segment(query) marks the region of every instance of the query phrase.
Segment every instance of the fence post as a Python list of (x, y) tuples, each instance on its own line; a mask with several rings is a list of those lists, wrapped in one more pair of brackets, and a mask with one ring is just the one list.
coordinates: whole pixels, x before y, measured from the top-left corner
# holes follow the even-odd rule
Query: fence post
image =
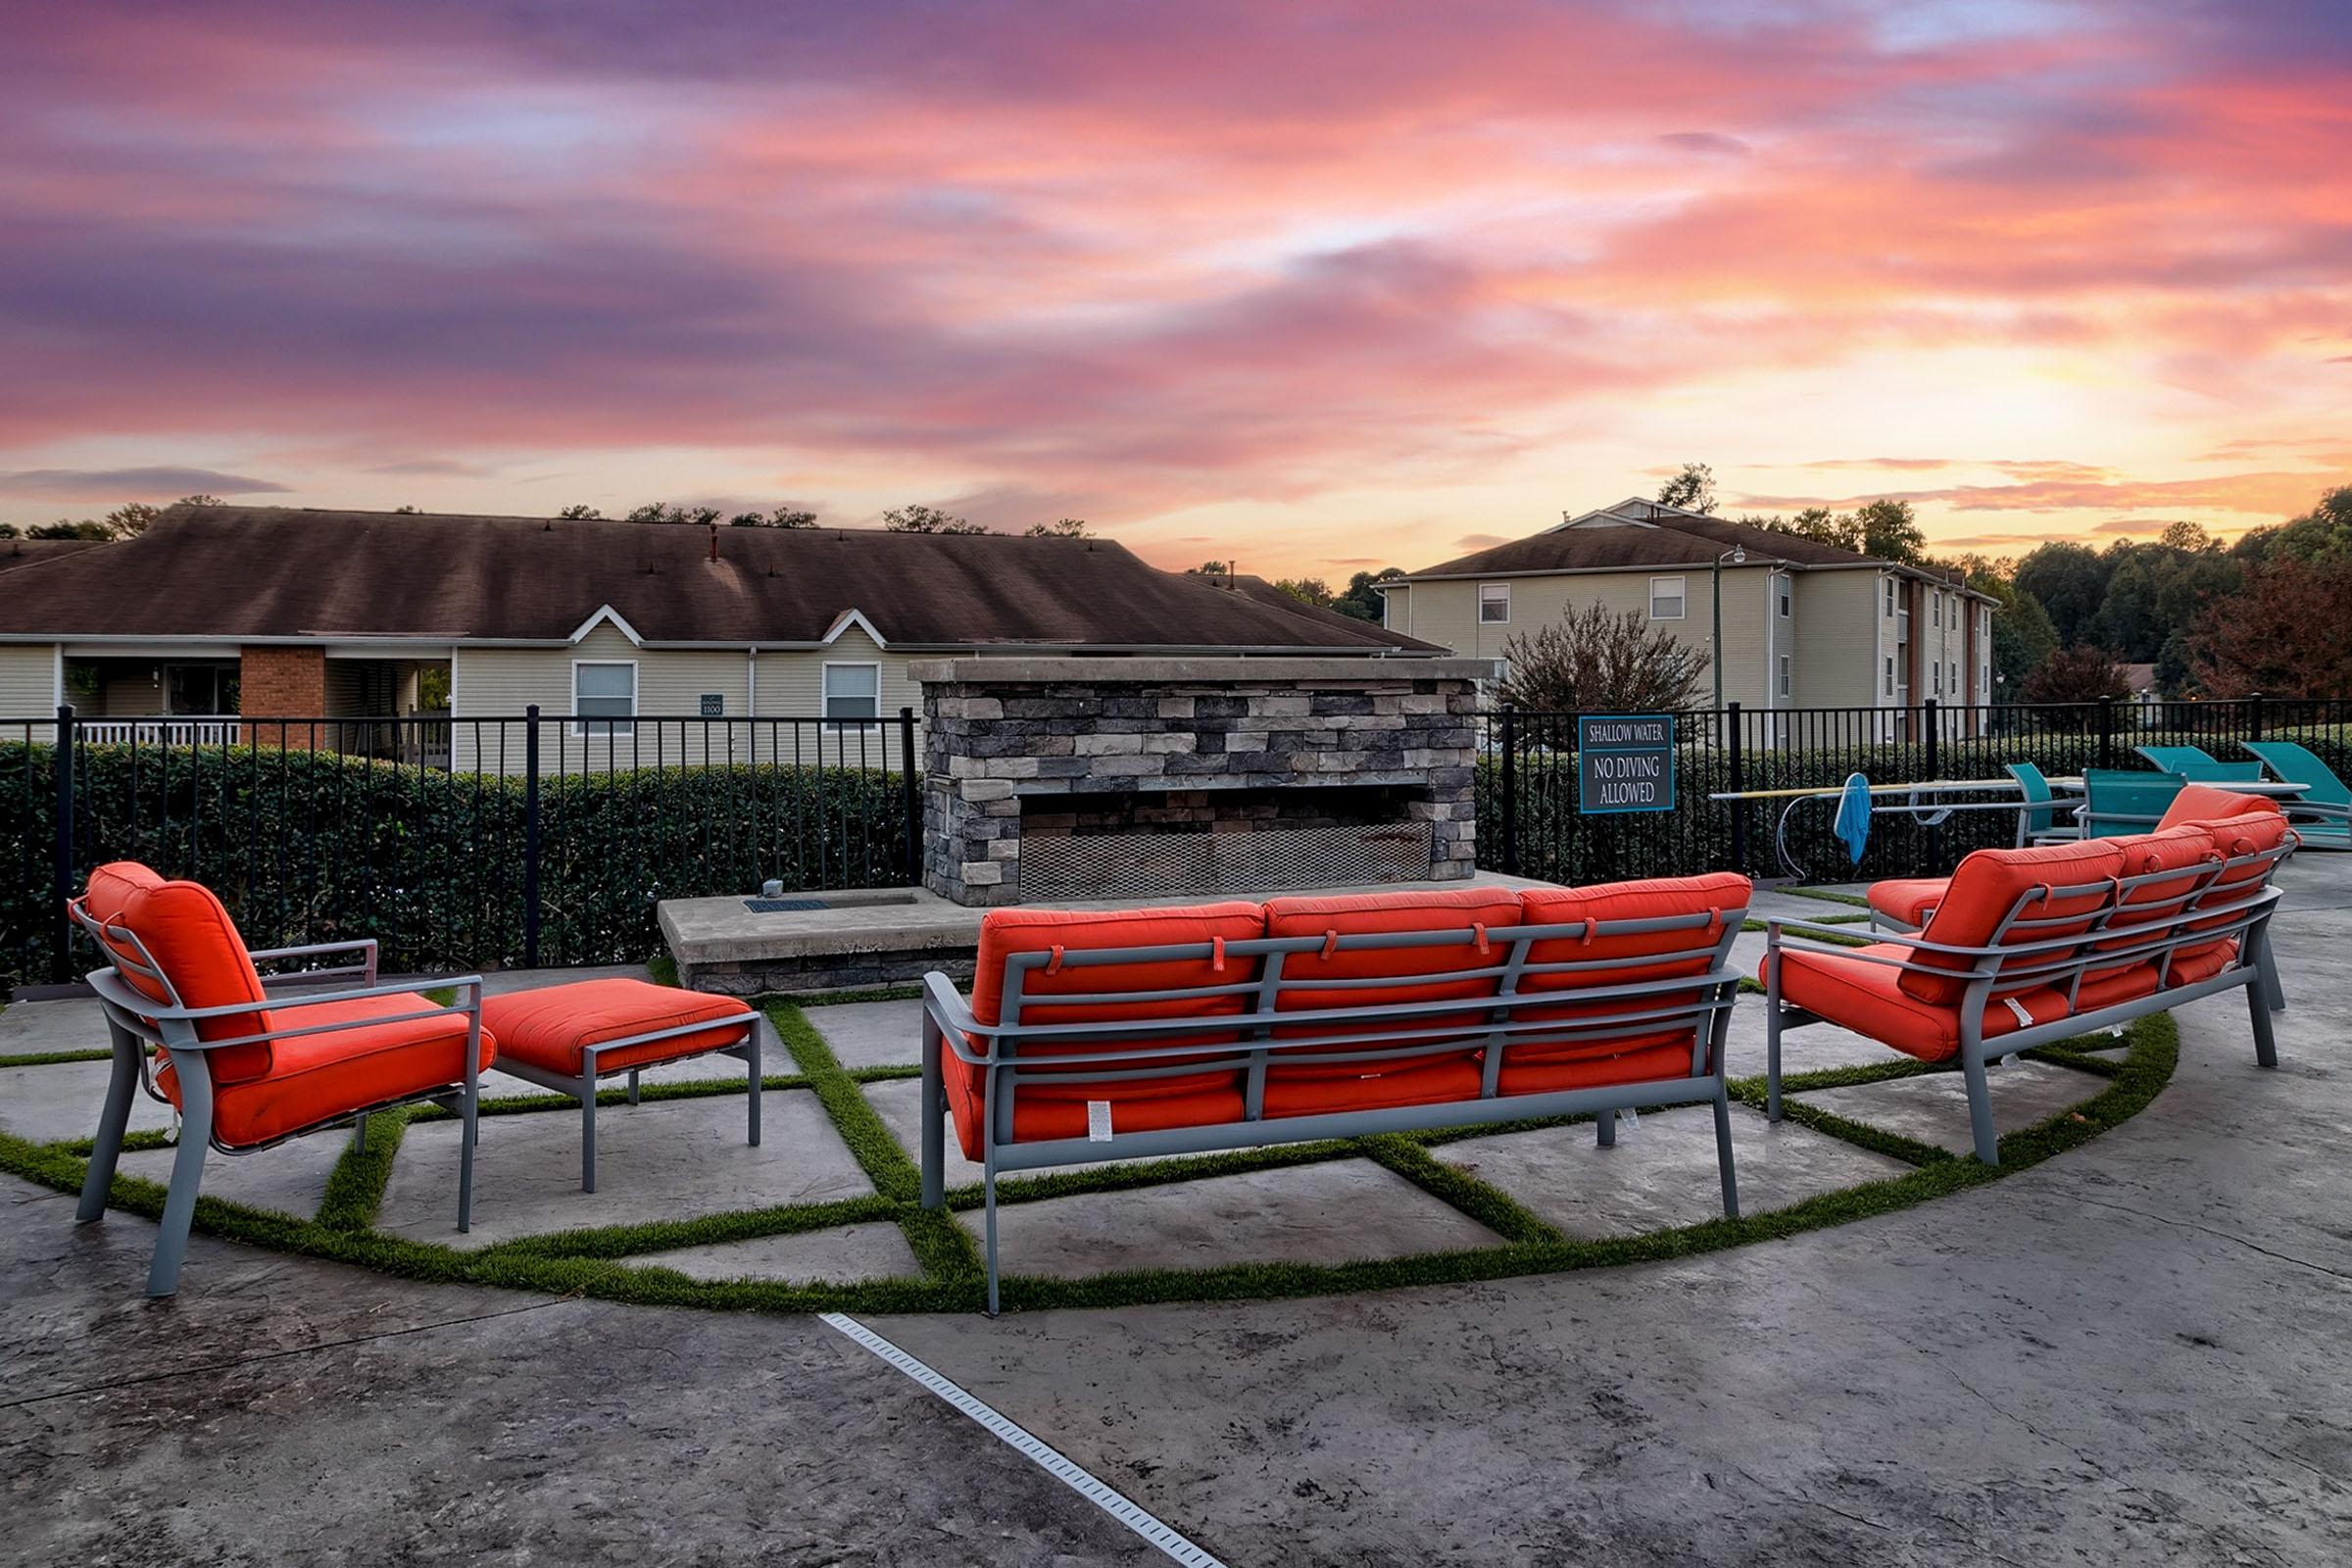
[[(1729, 790), (1736, 795), (1745, 789), (1741, 743), (1740, 705), (1735, 701), (1725, 710), (1717, 710), (1716, 723), (1728, 726)], [(1732, 869), (1744, 873), (1747, 866), (1746, 845), (1747, 802), (1731, 801), (1730, 835)]]
[(55, 782), (55, 816), (53, 838), (53, 870), (51, 981), (62, 985), (71, 981), (71, 921), (65, 906), (74, 895), (74, 708), (63, 703), (56, 709)]
[(2264, 696), (2259, 692), (2254, 692), (2249, 699), (2249, 740), (2260, 743), (2264, 738)]
[(526, 707), (523, 872), (523, 967), (534, 968), (539, 965), (541, 911), (540, 873), (541, 832), (540, 784), (540, 706), (534, 703)]
[(903, 706), (900, 710), (902, 750), (901, 767), (906, 832), (906, 867), (908, 886), (923, 887), (923, 816), (916, 772), (914, 743), (915, 717), (912, 706)]
[(2111, 697), (2100, 700), (2098, 707), (2097, 766), (2111, 769), (2113, 761), (2114, 701)]
[(1939, 757), (1940, 704), (1938, 698), (1929, 697), (1923, 701), (1923, 726), (1925, 734), (1925, 770), (1929, 781), (1939, 778)]
[(1516, 706), (1506, 702), (1501, 709), (1501, 867), (1505, 875), (1518, 875), (1517, 827)]

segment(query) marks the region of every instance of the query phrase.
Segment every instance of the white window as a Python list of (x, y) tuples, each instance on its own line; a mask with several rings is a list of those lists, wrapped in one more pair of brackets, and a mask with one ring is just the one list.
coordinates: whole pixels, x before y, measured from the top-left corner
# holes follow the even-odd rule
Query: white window
[(1942, 667), (1940, 663), (1931, 663), (1932, 694), (1938, 697), (1942, 696)]
[(1650, 620), (1681, 620), (1686, 616), (1686, 578), (1682, 576), (1652, 577), (1649, 582), (1650, 597), (1649, 615)]
[(1885, 614), (1891, 616), (1896, 612), (1896, 596), (1894, 579), (1889, 576), (1884, 579), (1885, 597)]
[(822, 668), (822, 713), (825, 718), (838, 721), (871, 721), (880, 717), (879, 664), (868, 662), (826, 662)]
[(1781, 618), (1788, 618), (1791, 614), (1791, 585), (1787, 577), (1777, 579), (1777, 602), (1778, 613)]
[(1957, 661), (1952, 661), (1949, 665), (1949, 680), (1951, 693), (1955, 698), (1964, 695)]
[(1510, 585), (1506, 583), (1482, 583), (1479, 588), (1479, 618), (1482, 623), (1507, 623), (1510, 618)]
[(572, 707), (575, 717), (571, 733), (609, 737), (633, 734), (633, 718), (636, 710), (638, 666), (635, 662), (574, 662), (572, 667)]
[(1791, 656), (1780, 655), (1778, 661), (1778, 695), (1785, 699), (1791, 695)]
[(1942, 596), (1940, 592), (1930, 594), (1932, 614), (1932, 626), (1938, 628), (1942, 625), (1941, 612)]
[(1885, 660), (1884, 686), (1886, 696), (1890, 698), (1895, 695), (1895, 662), (1892, 656), (1887, 656)]

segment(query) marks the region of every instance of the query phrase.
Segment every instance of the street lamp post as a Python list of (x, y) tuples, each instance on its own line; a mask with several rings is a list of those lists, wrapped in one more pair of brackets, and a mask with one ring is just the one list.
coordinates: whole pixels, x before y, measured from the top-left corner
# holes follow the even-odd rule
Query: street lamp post
[(1714, 707), (1719, 712), (1724, 707), (1724, 680), (1721, 660), (1722, 634), (1721, 608), (1721, 573), (1724, 561), (1728, 559), (1736, 565), (1745, 563), (1744, 547), (1736, 546), (1717, 557), (1713, 563), (1711, 586), (1712, 612), (1711, 661), (1714, 689)]

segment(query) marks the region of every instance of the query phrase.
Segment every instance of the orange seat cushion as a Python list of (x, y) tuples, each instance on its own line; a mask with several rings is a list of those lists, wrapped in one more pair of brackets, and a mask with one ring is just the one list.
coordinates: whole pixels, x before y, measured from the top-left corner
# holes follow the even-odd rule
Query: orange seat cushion
[[(991, 909), (982, 922), (972, 1002), (974, 1020), (988, 1025), (1003, 1022), (1006, 958), (1017, 954), (1201, 944), (1211, 950), (1201, 957), (1149, 962), (1035, 967), (1024, 974), (1018, 1022), (1039, 1025), (1200, 1018), (1204, 1028), (1078, 1044), (1015, 1041), (1012, 1049), (1023, 1075), (1014, 1096), (1014, 1141), (1086, 1135), (1086, 1101), (1112, 1102), (1114, 1132), (1240, 1118), (1242, 1072), (1232, 1051), (1160, 1059), (1156, 1066), (1209, 1061), (1209, 1070), (1121, 1081), (1053, 1082), (1052, 1056), (1142, 1046), (1234, 1046), (1238, 1031), (1212, 1021), (1244, 1012), (1253, 1001), (1252, 992), (1141, 1003), (1056, 1004), (1054, 996), (1154, 991), (1254, 982), (1256, 959), (1220, 956), (1215, 945), (1262, 937), (1263, 921), (1258, 905), (1235, 901), (1208, 905), (1114, 910)], [(981, 1157), (986, 1069), (950, 1054), (943, 1064), (960, 1144), (969, 1158)], [(1148, 1112), (1130, 1103), (1164, 1099), (1170, 1102)], [(1074, 1064), (1063, 1072), (1101, 1071), (1096, 1064)]]
[(1922, 878), (1888, 879), (1873, 884), (1865, 895), (1871, 909), (1896, 923), (1913, 930), (1921, 928), (1949, 891), (1950, 877)]
[(2158, 831), (2188, 824), (2210, 825), (2243, 816), (2283, 816), (2279, 805), (2270, 798), (2239, 793), (2212, 785), (2189, 782), (2179, 791), (2158, 823)]
[(1276, 1078), (1270, 1069), (1265, 1087), (1263, 1113), (1268, 1119), (1474, 1100), (1481, 1096), (1481, 1070), (1474, 1054), (1413, 1059), (1413, 1065), (1351, 1076), (1324, 1072)]
[(1550, 1059), (1521, 1063), (1514, 1054), (1507, 1056), (1498, 1081), (1498, 1094), (1509, 1096), (1547, 1093), (1625, 1084), (1662, 1081), (1690, 1077), (1689, 1046), (1674, 1044), (1653, 1046), (1609, 1054), (1572, 1059)]
[[(1523, 975), (1519, 987), (1524, 993), (1573, 992), (1592, 988), (1703, 976), (1710, 967), (1711, 953), (1672, 957), (1709, 948), (1743, 913), (1753, 892), (1749, 879), (1737, 873), (1721, 872), (1692, 877), (1649, 879), (1570, 889), (1527, 889), (1521, 896), (1523, 918), (1530, 925), (1595, 924), (1683, 916), (1704, 918), (1704, 923), (1653, 933), (1589, 929), (1582, 937), (1548, 938), (1530, 944), (1528, 964), (1580, 963), (1597, 967)], [(1670, 1045), (1685, 1054), (1680, 1076), (1690, 1076), (1689, 1056), (1696, 1034), (1693, 1022), (1632, 1019), (1619, 1028), (1547, 1040), (1540, 1035), (1514, 1035), (1505, 1049), (1502, 1081), (1514, 1082), (1514, 1067), (1605, 1058)], [(1694, 1004), (1700, 998), (1697, 990), (1636, 998), (1607, 998), (1562, 1005), (1524, 1008), (1518, 1020), (1584, 1023), (1617, 1014), (1648, 1012)]]
[[(1287, 939), (1455, 931), (1466, 933), (1461, 941), (1431, 946), (1349, 951), (1335, 946), (1286, 956), (1277, 1008), (1284, 1013), (1488, 999), (1499, 991), (1498, 971), (1508, 955), (1505, 945), (1482, 942), (1475, 932), (1517, 926), (1523, 920), (1519, 895), (1508, 889), (1473, 888), (1321, 897), (1287, 897), (1269, 901), (1264, 911), (1265, 935)], [(1348, 1043), (1298, 1048), (1272, 1059), (1267, 1080), (1330, 1077), (1348, 1082), (1378, 1072), (1412, 1072), (1442, 1060), (1467, 1061), (1492, 1016), (1490, 1009), (1471, 1007), (1462, 1012), (1276, 1030), (1276, 1038), (1342, 1034), (1352, 1037)], [(1433, 1050), (1376, 1061), (1321, 1061), (1318, 1057), (1379, 1047), (1382, 1037), (1405, 1031), (1462, 1031), (1451, 1039), (1432, 1034), (1420, 1042)], [(1321, 982), (1315, 989), (1293, 989), (1292, 981)]]
[[(1866, 957), (1910, 959), (1916, 950), (1900, 943), (1884, 943), (1856, 950), (1832, 953), (1782, 949), (1781, 994), (1786, 1003), (1924, 1060), (1940, 1061), (1956, 1055), (1960, 1042), (1960, 1009), (1956, 1003), (1928, 1002), (1912, 995), (1899, 984), (1909, 973), (1882, 963), (1860, 961)], [(2050, 987), (2037, 987), (1989, 1001), (1984, 1010), (1984, 1036), (1989, 1040), (2026, 1026), (2055, 1021), (2070, 1012), (2064, 993)], [(1759, 975), (1769, 984), (1769, 956)]]
[[(128, 928), (167, 977), (181, 1005), (196, 1008), (254, 1003), (254, 1010), (197, 1021), (194, 1031), (200, 1040), (221, 1040), (268, 1032), (271, 1025), (261, 981), (242, 939), (221, 903), (209, 889), (189, 881), (158, 881), (152, 885), (131, 887), (124, 898), (118, 923)], [(210, 1054), (214, 1083), (220, 1085), (260, 1079), (271, 1071), (272, 1046), (266, 1041), (224, 1048)], [(171, 1000), (156, 981), (126, 968), (121, 971), (125, 984), (158, 1003)]]
[[(330, 1023), (349, 1023), (355, 1027), (278, 1040), (273, 1046), (271, 1066), (266, 1076), (216, 1087), (213, 1137), (228, 1147), (249, 1147), (327, 1122), (362, 1108), (391, 1102), (463, 1082), (467, 1020), (463, 1013), (443, 1013), (402, 1022), (368, 1022), (435, 1008), (432, 1001), (416, 994), (391, 994), (280, 1010), (279, 1028), (308, 1028)], [(169, 1063), (158, 1072), (158, 1086), (177, 1106), (181, 1095), (174, 1068)], [(491, 1030), (482, 1030), (478, 1067), (489, 1067), (497, 1050)]]
[[(1989, 946), (2000, 930), (2003, 944), (2047, 941), (2082, 931), (2112, 903), (2112, 882), (2121, 873), (2122, 856), (2115, 839), (2098, 839), (2027, 848), (1976, 851), (1964, 858), (1952, 877), (1949, 891), (1921, 934), (1924, 940), (1963, 948)], [(1916, 1001), (1948, 1005), (1961, 1000), (1968, 981), (1905, 969), (1899, 972), (1899, 990)], [(2036, 889), (2087, 887), (2087, 892), (2041, 898), (2024, 906), (2017, 920), (2056, 923), (2002, 930), (2023, 896)], [(1915, 961), (1930, 968), (1967, 970), (1973, 959), (1918, 950)], [(2058, 956), (2046, 954), (2006, 960), (2003, 967), (2034, 966)], [(2039, 983), (2027, 978), (2016, 989), (2029, 989)]]
[(484, 998), (483, 1024), (496, 1034), (502, 1060), (518, 1060), (558, 1075), (579, 1076), (584, 1048), (651, 1031), (709, 1021), (712, 1028), (599, 1054), (599, 1074), (671, 1060), (744, 1043), (756, 1013), (742, 1001), (662, 986), (628, 977), (612, 977)]

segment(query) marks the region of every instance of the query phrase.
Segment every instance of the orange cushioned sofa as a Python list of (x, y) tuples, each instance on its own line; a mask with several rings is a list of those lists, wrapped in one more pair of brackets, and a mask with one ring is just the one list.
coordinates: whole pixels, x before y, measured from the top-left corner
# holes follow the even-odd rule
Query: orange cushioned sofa
[[(478, 1077), (495, 1056), (495, 1037), (482, 1027), (479, 976), (444, 980), (461, 998), (447, 1006), (404, 988), (376, 985), (376, 946), (371, 940), (249, 953), (221, 901), (197, 882), (167, 880), (144, 865), (123, 860), (97, 867), (69, 911), (113, 963), (88, 975), (108, 1020), (115, 1061), (76, 1215), (83, 1223), (102, 1217), (125, 1132), (132, 1096), (141, 1087), (180, 1111), (182, 1129), (147, 1287), (150, 1297), (174, 1293), (208, 1148), (229, 1154), (249, 1154), (298, 1136), (358, 1120), (363, 1139), (367, 1112), (420, 1100), (444, 1103), (463, 1119), (458, 1230), (468, 1230)], [(263, 977), (257, 962), (309, 964), (299, 972)]]
[(997, 1177), (1004, 1171), (1589, 1112), (1609, 1144), (1618, 1110), (1656, 1104), (1713, 1103), (1724, 1211), (1738, 1214), (1722, 1045), (1739, 979), (1728, 958), (1751, 892), (1745, 877), (1721, 874), (1575, 890), (1474, 887), (1095, 911), (1002, 907), (984, 917), (969, 1004), (941, 973), (926, 976), (921, 1153), (925, 1204), (943, 1205), (949, 1121), (964, 1155), (981, 1166), (991, 1313), (998, 1308)]
[(2163, 826), (2146, 834), (1973, 853), (1919, 909), (1923, 924), (1861, 949), (1826, 945), (1851, 932), (1797, 920), (1772, 920), (1760, 976), (1767, 990), (1769, 1109), (1778, 1118), (1784, 1030), (1829, 1021), (1926, 1061), (1957, 1061), (1965, 1074), (1976, 1154), (1988, 1165), (1999, 1161), (1985, 1072), (1989, 1060), (2093, 1031), (2226, 989), (2246, 988), (2258, 1062), (2277, 1065), (2270, 1011), (2283, 1005), (2267, 938), (2277, 868), (2295, 848), (2295, 836), (2272, 803), (2189, 785)]

